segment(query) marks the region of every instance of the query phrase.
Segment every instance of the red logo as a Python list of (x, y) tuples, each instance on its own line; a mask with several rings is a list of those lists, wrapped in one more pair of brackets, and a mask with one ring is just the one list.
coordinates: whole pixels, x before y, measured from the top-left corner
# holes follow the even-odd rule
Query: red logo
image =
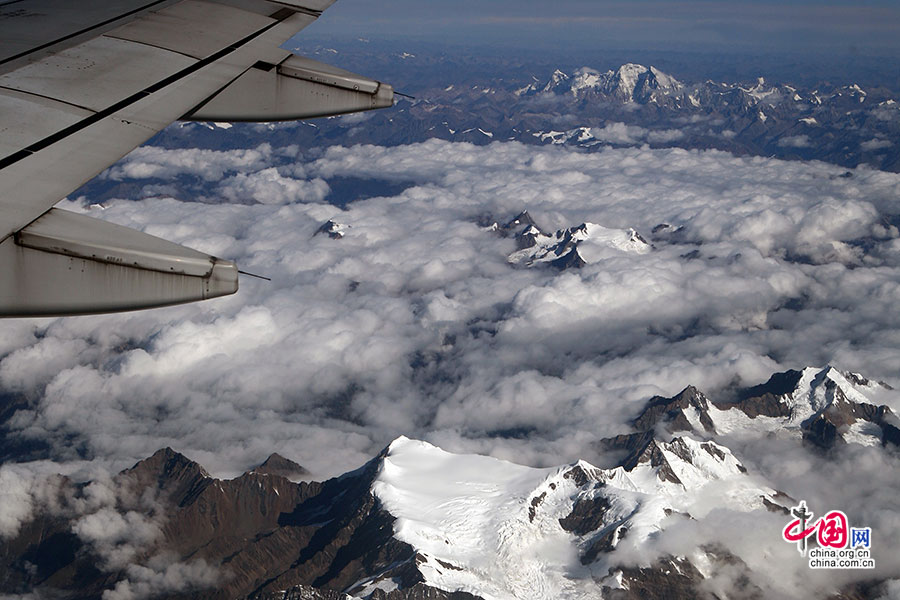
[(799, 514), (793, 514), (798, 518), (787, 525), (783, 532), (783, 538), (789, 542), (796, 542), (805, 541), (814, 531), (818, 530), (817, 540), (820, 546), (841, 549), (845, 548), (849, 540), (849, 534), (848, 519), (842, 511), (834, 510), (814, 522), (811, 526), (804, 528), (806, 519), (810, 519), (814, 515), (804, 510), (806, 506), (802, 504), (796, 509)]

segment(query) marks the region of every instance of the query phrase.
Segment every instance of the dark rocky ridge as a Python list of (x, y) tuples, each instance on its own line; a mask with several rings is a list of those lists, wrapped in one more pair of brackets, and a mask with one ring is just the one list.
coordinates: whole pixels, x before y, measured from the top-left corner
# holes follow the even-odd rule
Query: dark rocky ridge
[[(203, 587), (185, 592), (177, 597), (229, 599), (266, 596), (278, 590), (294, 589), (292, 597), (333, 599), (334, 593), (369, 575), (399, 576), (411, 587), (421, 580), (414, 568), (412, 548), (392, 538), (392, 517), (380, 510), (369, 490), (377, 460), (354, 472), (324, 483), (294, 483), (281, 475), (254, 470), (230, 481), (210, 478), (201, 466), (167, 447), (115, 477), (117, 493), (116, 511), (140, 510), (160, 526), (161, 536), (138, 553), (136, 561), (148, 561), (162, 551), (190, 564), (200, 560), (219, 567), (221, 575), (213, 589)], [(0, 549), (0, 590), (17, 593), (52, 588), (56, 598), (98, 598), (126, 574), (114, 569), (102, 571), (103, 558), (93, 546), (72, 533), (72, 521), (79, 516), (72, 507), (83, 501), (84, 487), (61, 479), (59, 495), (64, 509), (60, 514), (41, 513)], [(266, 461), (270, 468), (297, 465), (279, 457)]]
[(261, 464), (249, 472), (256, 474), (276, 475), (290, 479), (298, 479), (303, 477), (309, 475), (309, 471), (297, 463), (282, 456), (277, 453), (273, 453)]
[(668, 423), (673, 431), (690, 431), (692, 427), (684, 413), (684, 409), (692, 407), (700, 412), (700, 421), (706, 431), (711, 432), (715, 431), (714, 425), (708, 414), (709, 399), (693, 386), (689, 386), (672, 398), (657, 396), (650, 399), (641, 414), (631, 422), (637, 431), (649, 431), (660, 421)]

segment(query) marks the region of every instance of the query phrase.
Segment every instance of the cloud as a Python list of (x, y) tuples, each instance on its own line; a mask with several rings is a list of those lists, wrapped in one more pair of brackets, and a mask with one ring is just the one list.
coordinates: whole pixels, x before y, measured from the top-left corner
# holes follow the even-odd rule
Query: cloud
[[(159, 543), (163, 542), (167, 508), (154, 497), (155, 489), (133, 489), (128, 481), (112, 478), (100, 460), (89, 463), (72, 462), (67, 465), (47, 462), (1, 465), (0, 473), (0, 538), (14, 538), (23, 526), (37, 518), (57, 524), (62, 519), (84, 545), (81, 551), (96, 560), (94, 567), (118, 576), (115, 587), (104, 592), (104, 598), (148, 598), (211, 587), (227, 575), (202, 560), (182, 562), (175, 555), (158, 551)], [(60, 470), (69, 472), (71, 479), (55, 474)]]
[(0, 509), (0, 536), (10, 538), (17, 534), (23, 522), (30, 518), (33, 509), (32, 490), (34, 483), (34, 477), (28, 472), (14, 465), (1, 465), (0, 470)]
[(662, 145), (671, 143), (684, 137), (684, 133), (676, 129), (653, 130), (635, 125), (627, 125), (619, 121), (605, 124), (602, 128), (594, 127), (590, 129), (591, 135), (598, 140), (619, 145), (637, 145), (643, 143), (649, 143)]
[(211, 587), (221, 580), (221, 573), (201, 559), (190, 563), (170, 562), (164, 557), (158, 557), (151, 561), (151, 566), (131, 565), (126, 571), (126, 578), (118, 581), (112, 590), (105, 590), (102, 596), (103, 600), (138, 600), (168, 594), (189, 592)]
[(162, 533), (158, 525), (141, 513), (134, 511), (120, 512), (111, 507), (105, 507), (82, 517), (73, 524), (72, 530), (81, 540), (89, 544), (104, 560), (103, 568), (107, 570), (117, 570), (125, 567), (134, 561), (140, 552), (161, 537)]
[(219, 188), (222, 198), (227, 201), (239, 203), (258, 202), (266, 204), (286, 204), (294, 202), (321, 202), (328, 194), (330, 190), (326, 182), (319, 178), (309, 181), (301, 180), (282, 176), (276, 168), (268, 168), (250, 174), (238, 173), (220, 182)]
[[(0, 383), (33, 400), (10, 421), (13, 438), (48, 440), (58, 461), (75, 458), (73, 440), (120, 469), (168, 444), (197, 457), (216, 473), (235, 473), (279, 450), (324, 476), (356, 466), (397, 434), (446, 440), (457, 449), (523, 454), (536, 465), (571, 461), (572, 439), (586, 440), (616, 433), (651, 394), (673, 394), (690, 383), (713, 393), (735, 381), (757, 383), (776, 370), (830, 362), (896, 383), (896, 273), (900, 256), (896, 231), (883, 226), (899, 186), (896, 175), (859, 168), (849, 180), (835, 167), (676, 149), (610, 149), (594, 154), (508, 143), (480, 146), (434, 141), (400, 147), (330, 147), (318, 159), (305, 159), (289, 149), (233, 151), (215, 157), (223, 174), (249, 152), (248, 168), (207, 185), (220, 198), (256, 198), (253, 204), (200, 204), (169, 198), (112, 201), (99, 216), (238, 261), (244, 269), (273, 277), (271, 284), (245, 279), (238, 295), (212, 302), (131, 314), (0, 324), (9, 341), (0, 361)], [(634, 227), (646, 237), (663, 221), (678, 233), (658, 236), (651, 254), (614, 256), (575, 272), (512, 268), (505, 259), (515, 245), (486, 231), (477, 223), (485, 214), (506, 220), (526, 207), (549, 231), (589, 221), (616, 228)], [(397, 196), (354, 202), (344, 210), (324, 203), (328, 181), (336, 177), (374, 178), (411, 184)], [(125, 160), (165, 165), (172, 177), (195, 172), (207, 152), (155, 148)], [(348, 226), (343, 240), (312, 234), (329, 218)], [(284, 187), (298, 173), (319, 193)], [(257, 155), (280, 156), (278, 169), (255, 163)]]
[(900, 580), (896, 579), (893, 579), (887, 582), (886, 587), (885, 594), (879, 597), (879, 600), (897, 600), (900, 596)]
[(807, 134), (800, 134), (802, 135), (788, 136), (778, 139), (777, 145), (782, 147), (803, 148), (811, 147), (812, 144)]
[(894, 144), (889, 140), (873, 138), (873, 139), (860, 143), (860, 149), (864, 151), (877, 151), (885, 149), (890, 147)]
[(128, 179), (169, 179), (177, 175), (192, 175), (208, 181), (217, 181), (223, 178), (227, 173), (247, 169), (262, 170), (271, 162), (273, 155), (272, 146), (264, 143), (256, 148), (231, 150), (171, 149), (164, 149), (152, 146), (143, 146), (130, 153), (126, 158), (104, 172), (103, 177), (111, 180), (120, 181)]
[(35, 513), (45, 510), (59, 512), (63, 511), (61, 493), (67, 481), (61, 476), (81, 466), (76, 463), (64, 465), (48, 461), (36, 461), (28, 463), (7, 463), (0, 466), (0, 540), (14, 538), (20, 531), (22, 527), (31, 521)]

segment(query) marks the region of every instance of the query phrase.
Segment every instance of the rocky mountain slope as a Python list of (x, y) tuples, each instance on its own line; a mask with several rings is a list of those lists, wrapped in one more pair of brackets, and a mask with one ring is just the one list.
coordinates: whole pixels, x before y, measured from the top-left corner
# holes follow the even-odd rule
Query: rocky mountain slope
[[(807, 446), (812, 453), (832, 452), (842, 444), (898, 444), (898, 421), (892, 410), (869, 399), (893, 391), (859, 375), (825, 367), (778, 373), (762, 385), (736, 391), (734, 397), (714, 401), (692, 386), (670, 398), (652, 397), (632, 421), (633, 430), (597, 443), (602, 452), (619, 456), (616, 466), (599, 468), (581, 460), (556, 468), (532, 468), (484, 456), (451, 454), (425, 442), (399, 438), (360, 469), (325, 482), (294, 481), (305, 476), (301, 466), (277, 455), (233, 480), (214, 479), (199, 465), (168, 447), (108, 480), (77, 483), (60, 476), (48, 482), (34, 516), (0, 546), (0, 590), (4, 593), (50, 593), (59, 598), (143, 598), (366, 599), (691, 598), (721, 571), (744, 573), (745, 592), (754, 594), (747, 563), (718, 546), (699, 546), (684, 554), (660, 553), (647, 564), (627, 562), (628, 549), (643, 548), (667, 529), (704, 519), (714, 494), (716, 508), (741, 513), (787, 513), (797, 500), (761, 481), (726, 444), (732, 436), (779, 436)], [(870, 583), (861, 597), (878, 597), (880, 586)]]

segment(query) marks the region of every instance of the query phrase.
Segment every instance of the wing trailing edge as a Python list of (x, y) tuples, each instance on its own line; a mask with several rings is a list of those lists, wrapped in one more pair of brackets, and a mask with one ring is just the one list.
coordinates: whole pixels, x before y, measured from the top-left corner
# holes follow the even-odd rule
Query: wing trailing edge
[(165, 306), (207, 299), (234, 293), (238, 287), (238, 272), (235, 264), (129, 228), (59, 209), (52, 209), (0, 245), (0, 280), (11, 283), (0, 288), (0, 316), (60, 316), (124, 311)]
[(393, 106), (394, 94), (392, 86), (308, 58), (292, 55), (278, 65), (259, 62), (182, 119), (185, 120), (208, 121), (277, 121), (329, 116)]

